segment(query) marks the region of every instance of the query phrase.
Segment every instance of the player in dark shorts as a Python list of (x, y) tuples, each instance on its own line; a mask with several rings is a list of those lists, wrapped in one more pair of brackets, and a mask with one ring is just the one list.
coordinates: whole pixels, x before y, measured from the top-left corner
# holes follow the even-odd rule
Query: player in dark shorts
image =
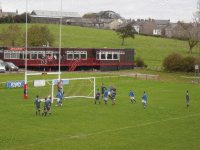
[(34, 104), (36, 104), (36, 115), (37, 117), (37, 113), (38, 111), (40, 116), (40, 105), (41, 99), (40, 101), (38, 94), (37, 97), (35, 100)]
[(187, 108), (189, 108), (189, 95), (187, 90), (186, 92), (186, 98)]
[(51, 113), (51, 96), (48, 101), (47, 99), (48, 107), (47, 108), (47, 112), (49, 112), (50, 116), (52, 116)]
[(115, 100), (116, 93), (117, 93), (115, 85), (114, 84), (112, 88), (113, 94), (113, 100)]
[(112, 90), (110, 96), (111, 96), (112, 104), (113, 102), (112, 106), (116, 105), (115, 104), (114, 99), (115, 101), (115, 93), (113, 89)]
[(102, 96), (101, 99), (103, 99), (105, 87), (103, 83), (102, 84), (101, 88), (101, 92)]
[(97, 100), (98, 102), (99, 100), (99, 103), (101, 106), (100, 95), (99, 89), (97, 89), (95, 101), (95, 105)]
[(42, 110), (42, 116), (44, 116), (44, 112), (46, 117), (47, 111), (46, 112), (48, 105), (47, 98), (45, 98), (44, 106)]

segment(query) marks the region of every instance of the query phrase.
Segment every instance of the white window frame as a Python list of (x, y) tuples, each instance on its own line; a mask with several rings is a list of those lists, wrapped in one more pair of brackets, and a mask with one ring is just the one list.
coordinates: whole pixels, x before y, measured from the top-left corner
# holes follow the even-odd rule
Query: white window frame
[[(99, 55), (98, 59), (101, 60), (119, 60), (120, 54), (125, 54), (125, 52), (109, 51), (98, 51), (96, 54), (96, 59), (98, 55)], [(112, 59), (108, 59), (108, 54), (112, 54)], [(103, 59), (101, 58), (101, 54), (105, 54), (105, 59)], [(114, 59), (114, 53), (115, 55), (116, 53), (118, 58), (116, 59)]]
[[(73, 51), (67, 51), (67, 60), (73, 60), (74, 58)], [(68, 54), (72, 54), (72, 59), (70, 59), (68, 58)]]
[[(4, 53), (4, 59), (15, 59), (20, 59), (20, 57), (19, 53), (20, 55), (21, 51), (15, 51), (5, 50)], [(6, 58), (6, 54), (9, 54), (9, 58), (8, 57)], [(15, 57), (12, 58), (12, 54), (15, 54)], [(18, 55), (19, 57), (17, 57)], [(23, 53), (24, 52), (22, 52), (22, 53)]]
[[(81, 59), (81, 54), (85, 54), (86, 56), (86, 58), (81, 60), (86, 60), (87, 58), (87, 51), (68, 51), (66, 52), (67, 54), (67, 60), (73, 60), (74, 59), (75, 61), (76, 57), (75, 59), (75, 54), (80, 56), (79, 57), (78, 59)], [(72, 54), (72, 59), (69, 59), (68, 56), (70, 54)]]

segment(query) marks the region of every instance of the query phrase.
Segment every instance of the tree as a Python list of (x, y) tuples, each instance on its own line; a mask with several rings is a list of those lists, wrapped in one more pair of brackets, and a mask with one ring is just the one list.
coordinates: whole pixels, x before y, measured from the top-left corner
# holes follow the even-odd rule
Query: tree
[(197, 45), (199, 41), (200, 40), (196, 37), (193, 37), (189, 31), (189, 26), (191, 25), (192, 27), (191, 23), (189, 24), (185, 23), (182, 21), (183, 22), (178, 22), (178, 24), (180, 24), (188, 33), (189, 37), (185, 37), (187, 38), (187, 42), (188, 42), (190, 48), (188, 52), (188, 53), (192, 53), (192, 51), (193, 47)]
[[(15, 17), (13, 19), (15, 23), (26, 23), (26, 13), (25, 12), (20, 15), (13, 16)], [(31, 18), (29, 13), (27, 13), (27, 23), (31, 23)]]
[(119, 28), (121, 29), (116, 30), (117, 34), (118, 36), (119, 34), (119, 38), (122, 38), (122, 45), (124, 45), (124, 39), (130, 37), (134, 39), (135, 36), (133, 35), (137, 33), (136, 32), (134, 28), (130, 25), (127, 26)]
[(55, 41), (55, 36), (49, 32), (51, 31), (46, 27), (48, 26), (44, 26), (32, 25), (28, 30), (27, 34), (28, 38), (28, 46), (39, 46), (46, 45), (48, 40), (49, 44), (49, 45), (53, 45), (54, 39)]
[(192, 51), (193, 47), (197, 45), (199, 41), (199, 39), (194, 37), (190, 37), (188, 41), (188, 42), (190, 49), (188, 52), (188, 53), (192, 53)]
[(21, 28), (17, 25), (10, 25), (7, 29), (5, 28), (2, 29), (2, 33), (1, 37), (2, 35), (1, 39), (4, 46), (17, 46), (15, 45), (19, 46), (21, 42), (20, 39), (21, 41), (21, 34), (22, 36)]

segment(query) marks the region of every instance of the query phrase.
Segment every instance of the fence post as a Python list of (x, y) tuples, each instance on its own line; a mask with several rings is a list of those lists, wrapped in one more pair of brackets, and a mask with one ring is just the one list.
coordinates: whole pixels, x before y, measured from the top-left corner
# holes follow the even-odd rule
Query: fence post
[(146, 81), (147, 79), (147, 73), (146, 75)]
[(111, 80), (111, 75), (110, 77), (110, 82)]
[(135, 78), (137, 78), (137, 74), (136, 72)]

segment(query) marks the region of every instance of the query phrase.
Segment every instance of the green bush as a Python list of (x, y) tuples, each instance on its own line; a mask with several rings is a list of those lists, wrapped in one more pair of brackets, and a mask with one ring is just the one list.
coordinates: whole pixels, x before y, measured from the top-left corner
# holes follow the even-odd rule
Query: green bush
[(194, 57), (190, 57), (188, 56), (184, 57), (179, 53), (175, 52), (171, 54), (170, 54), (166, 57), (165, 58), (163, 61), (163, 67), (165, 67), (165, 70), (168, 71), (173, 71), (188, 72), (193, 72), (194, 70), (195, 63), (195, 59)]
[(139, 56), (136, 58), (136, 67), (147, 67), (147, 65), (145, 65), (145, 63), (143, 59)]
[(182, 64), (181, 71), (186, 72), (194, 72), (195, 67), (194, 69), (195, 63), (195, 58), (193, 57), (187, 56), (182, 59)]

